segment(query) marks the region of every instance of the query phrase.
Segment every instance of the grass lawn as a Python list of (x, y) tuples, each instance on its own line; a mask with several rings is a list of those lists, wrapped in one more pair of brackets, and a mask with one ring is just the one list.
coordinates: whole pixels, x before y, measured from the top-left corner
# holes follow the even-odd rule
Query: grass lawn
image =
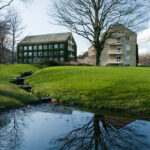
[(12, 78), (20, 76), (21, 73), (28, 71), (36, 70), (38, 68), (34, 65), (25, 65), (21, 64), (23, 65), (0, 65), (0, 111), (7, 110), (5, 109), (15, 108), (19, 106), (21, 106), (25, 104), (36, 103), (38, 102), (38, 99), (30, 94), (19, 88), (18, 87), (17, 85), (11, 83), (9, 82), (13, 79)]
[[(37, 95), (44, 96), (50, 96), (53, 98), (55, 98), (61, 102), (73, 105), (78, 105), (83, 106), (88, 108), (101, 109), (101, 108), (121, 110), (128, 110), (134, 112), (141, 112), (145, 113), (150, 114), (150, 68), (137, 68), (131, 67), (127, 68), (119, 67), (106, 68), (102, 67), (51, 67), (40, 70), (37, 70), (34, 75), (31, 76), (26, 79), (26, 84), (31, 84), (33, 92)], [(18, 72), (15, 76), (19, 74)], [(8, 80), (5, 81), (8, 83)]]

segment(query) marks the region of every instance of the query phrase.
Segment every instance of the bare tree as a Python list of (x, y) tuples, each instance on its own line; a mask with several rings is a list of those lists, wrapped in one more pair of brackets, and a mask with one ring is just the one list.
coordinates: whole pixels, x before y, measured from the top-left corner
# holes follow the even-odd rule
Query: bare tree
[(60, 25), (65, 26), (70, 30), (87, 39), (94, 47), (96, 51), (96, 66), (100, 65), (100, 57), (106, 40), (111, 37), (114, 32), (119, 32), (117, 31), (111, 30), (112, 28), (113, 27), (120, 24), (124, 25), (129, 28), (134, 28), (138, 26), (146, 20), (146, 14), (143, 13), (147, 11), (145, 10), (141, 0), (88, 0), (55, 0), (54, 4), (55, 12), (53, 15), (55, 18), (56, 22)]
[(22, 32), (24, 28), (22, 26), (22, 20), (20, 16), (18, 11), (16, 9), (12, 8), (8, 10), (8, 17), (9, 29), (10, 27), (9, 33), (11, 37), (12, 41), (12, 47), (11, 45), (12, 51), (12, 63), (14, 63), (14, 53), (17, 42), (18, 39)]
[(6, 48), (7, 43), (7, 39), (9, 30), (8, 21), (7, 23), (6, 19), (2, 20), (0, 22), (0, 63), (3, 63), (4, 61), (4, 52)]
[(2, 6), (0, 6), (0, 10), (1, 10), (6, 7), (10, 5), (14, 0), (10, 0), (8, 1), (4, 0), (6, 1), (5, 2), (2, 0), (0, 2), (1, 5), (2, 3)]

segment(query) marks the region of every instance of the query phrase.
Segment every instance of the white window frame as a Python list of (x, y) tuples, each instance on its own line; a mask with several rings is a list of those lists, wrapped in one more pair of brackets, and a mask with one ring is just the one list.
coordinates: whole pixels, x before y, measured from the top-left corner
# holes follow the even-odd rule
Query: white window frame
[(32, 46), (28, 46), (28, 50), (32, 50)]
[(64, 62), (64, 58), (62, 57), (60, 57), (60, 62)]
[(47, 45), (44, 45), (44, 50), (47, 50), (48, 49)]
[(121, 56), (116, 56), (117, 62), (121, 62), (122, 58)]
[(126, 51), (130, 51), (131, 50), (131, 46), (130, 45), (126, 45), (125, 48)]
[(59, 45), (58, 44), (54, 44), (54, 49), (58, 49)]
[(128, 56), (125, 56), (125, 59), (128, 60), (126, 61), (131, 60), (131, 56), (130, 55), (126, 55)]
[(24, 57), (27, 57), (27, 52), (24, 52)]
[(130, 36), (126, 36), (126, 41), (130, 41)]
[(38, 45), (38, 50), (42, 50), (42, 45)]
[(53, 44), (49, 45), (49, 49), (53, 49), (53, 45), (51, 45)]
[(42, 56), (42, 52), (38, 52), (38, 56)]
[(60, 48), (63, 49), (64, 48), (64, 44), (60, 44)]
[(119, 45), (116, 50), (117, 52), (121, 52), (121, 47)]
[(115, 40), (117, 40), (117, 43), (121, 43), (121, 37), (119, 37)]
[(48, 56), (48, 52), (44, 51), (44, 56)]
[(33, 48), (33, 50), (37, 50), (37, 45), (34, 45)]
[(27, 46), (24, 46), (24, 51), (27, 51), (28, 47), (27, 49)]
[(34, 51), (33, 56), (37, 56), (37, 52), (35, 52)]
[(32, 56), (32, 52), (30, 52), (29, 51), (28, 56)]

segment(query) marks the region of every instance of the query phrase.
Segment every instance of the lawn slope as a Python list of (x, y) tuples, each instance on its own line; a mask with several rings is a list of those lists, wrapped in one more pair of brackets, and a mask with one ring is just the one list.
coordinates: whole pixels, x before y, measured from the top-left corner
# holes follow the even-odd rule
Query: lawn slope
[(21, 106), (25, 104), (36, 103), (38, 102), (38, 99), (34, 96), (29, 93), (28, 93), (23, 90), (22, 90), (16, 85), (12, 83), (11, 82), (12, 78), (17, 77), (19, 77), (23, 72), (35, 70), (37, 69), (37, 67), (33, 65), (23, 65), (19, 64), (17, 65), (0, 65), (0, 111), (6, 110), (11, 108), (15, 108), (19, 106)]
[(150, 113), (150, 68), (136, 68), (132, 67), (130, 68), (116, 67), (112, 68), (96, 67), (53, 67), (47, 68), (41, 70), (37, 70), (34, 75), (31, 76), (26, 79), (26, 84), (31, 84), (32, 88), (34, 94), (42, 96), (50, 96), (53, 98), (55, 98), (61, 102), (73, 105), (79, 105), (90, 108), (94, 108), (99, 109), (103, 108), (121, 110), (127, 110), (131, 111), (136, 112)]

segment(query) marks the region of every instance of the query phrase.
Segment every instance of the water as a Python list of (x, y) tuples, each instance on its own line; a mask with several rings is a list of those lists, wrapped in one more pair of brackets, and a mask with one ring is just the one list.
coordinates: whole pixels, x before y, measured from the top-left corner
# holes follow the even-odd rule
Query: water
[(79, 111), (68, 108), (64, 108), (59, 106), (55, 106), (47, 104), (45, 104), (32, 107), (16, 110), (6, 114), (0, 115), (0, 150), (48, 150), (50, 149), (55, 150), (59, 149), (66, 150), (122, 150), (150, 150), (150, 122), (146, 121), (138, 120), (127, 119), (116, 117), (106, 116)]

